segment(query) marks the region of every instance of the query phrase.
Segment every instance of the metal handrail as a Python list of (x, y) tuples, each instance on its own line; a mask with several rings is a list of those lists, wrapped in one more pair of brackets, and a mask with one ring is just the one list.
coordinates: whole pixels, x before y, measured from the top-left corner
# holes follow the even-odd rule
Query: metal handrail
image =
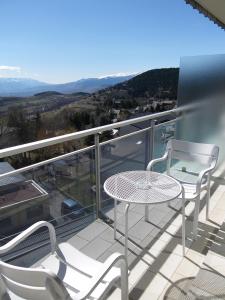
[(67, 134), (37, 141), (20, 145), (7, 148), (0, 150), (0, 159), (3, 158), (14, 155), (46, 147), (73, 140), (74, 140), (101, 133), (114, 129), (150, 120), (156, 119), (173, 114), (184, 112), (194, 108), (192, 104), (185, 106), (166, 111), (148, 115), (127, 120), (115, 123), (97, 127), (77, 132)]
[[(33, 169), (33, 168), (42, 166), (53, 162), (57, 160), (66, 158), (71, 156), (77, 154), (90, 150), (95, 150), (95, 167), (96, 189), (96, 215), (98, 218), (101, 214), (101, 174), (100, 170), (101, 162), (100, 147), (111, 142), (114, 142), (123, 138), (126, 138), (133, 135), (146, 132), (146, 145), (147, 161), (146, 159), (145, 164), (153, 158), (154, 144), (154, 135), (155, 121), (158, 119), (166, 116), (175, 115), (174, 118), (177, 119), (177, 114), (189, 111), (196, 107), (196, 103), (195, 105), (189, 105), (166, 111), (158, 113), (135, 118), (124, 121), (77, 132), (29, 143), (0, 150), (0, 159), (6, 157), (42, 148), (77, 139), (86, 137), (90, 135), (94, 135), (95, 139), (95, 145), (87, 147), (62, 155), (40, 162), (15, 170), (2, 174), (0, 174), (0, 178), (10, 176)], [(138, 123), (144, 122), (145, 121), (150, 121), (150, 126), (147, 126), (147, 128), (141, 129), (131, 133), (109, 140), (109, 141), (100, 143), (99, 138), (100, 134), (106, 131)]]
[(94, 145), (92, 146), (87, 147), (77, 150), (55, 157), (30, 165), (14, 170), (6, 173), (0, 174), (0, 179), (5, 178), (3, 177), (11, 176), (28, 171), (51, 163), (55, 162), (61, 159), (65, 159), (74, 155), (80, 154), (87, 151), (92, 150), (93, 150), (95, 146)]
[[(93, 145), (77, 150), (64, 154), (36, 163), (11, 171), (10, 171), (6, 173), (0, 174), (0, 180), (5, 177), (11, 176), (31, 170), (40, 167), (53, 163), (59, 160), (68, 158), (74, 155), (77, 155), (87, 151), (93, 150), (95, 149), (95, 145)], [(99, 143), (100, 148), (101, 147), (111, 143), (119, 141), (141, 133), (147, 132), (151, 130), (151, 126), (124, 135)], [(154, 125), (156, 129), (157, 128), (172, 123), (176, 120), (180, 119), (180, 117), (175, 119), (158, 124)]]
[[(185, 106), (162, 112), (143, 116), (103, 126), (101, 126), (90, 129), (59, 136), (29, 143), (0, 150), (0, 159), (10, 156), (46, 147), (69, 141), (78, 139), (93, 135), (95, 136), (95, 143), (94, 145), (77, 150), (55, 157), (15, 170), (0, 175), (0, 179), (30, 170), (39, 167), (52, 163), (60, 159), (64, 159), (87, 151), (94, 150), (95, 152), (95, 167), (96, 189), (96, 198), (94, 204), (90, 207), (96, 207), (95, 216), (102, 218), (104, 215), (101, 210), (101, 205), (103, 201), (101, 199), (101, 150), (100, 152), (101, 146), (142, 133), (146, 133), (146, 146), (145, 153), (147, 154), (145, 163), (153, 158), (154, 142), (154, 129), (160, 126), (165, 125), (180, 119), (179, 113), (187, 112), (194, 109), (198, 104)], [(99, 135), (106, 131), (143, 122), (145, 121), (150, 121), (146, 128), (137, 130), (136, 131), (99, 143)], [(155, 120), (166, 116), (170, 116), (173, 115), (175, 119), (155, 125)], [(30, 251), (32, 251), (45, 244), (43, 243), (40, 245), (34, 245)], [(15, 257), (18, 255), (14, 253)]]

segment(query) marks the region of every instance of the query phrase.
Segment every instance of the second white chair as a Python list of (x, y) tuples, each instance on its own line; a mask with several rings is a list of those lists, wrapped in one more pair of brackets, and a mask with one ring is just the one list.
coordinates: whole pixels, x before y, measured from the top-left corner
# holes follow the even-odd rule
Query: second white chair
[[(183, 180), (176, 177), (182, 184), (184, 189), (185, 195), (185, 200), (191, 201), (195, 202), (194, 218), (193, 225), (193, 234), (194, 240), (197, 236), (198, 222), (200, 203), (200, 195), (203, 190), (207, 190), (206, 207), (206, 218), (209, 219), (209, 211), (210, 189), (210, 185), (211, 175), (216, 166), (218, 158), (219, 151), (219, 147), (213, 144), (207, 144), (190, 142), (188, 141), (172, 139), (168, 141), (165, 153), (163, 157), (155, 159), (149, 162), (146, 170), (151, 170), (155, 164), (163, 161), (167, 161), (167, 174), (171, 176), (171, 161), (174, 159), (180, 161), (196, 162), (202, 166), (201, 170), (198, 174), (197, 180), (194, 184)], [(148, 214), (147, 207), (146, 209), (146, 215)]]

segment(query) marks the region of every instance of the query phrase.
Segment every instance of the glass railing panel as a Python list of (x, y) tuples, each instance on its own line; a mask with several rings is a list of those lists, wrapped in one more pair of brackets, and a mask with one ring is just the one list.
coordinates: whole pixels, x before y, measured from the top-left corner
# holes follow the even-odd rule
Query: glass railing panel
[(101, 205), (104, 211), (111, 208), (112, 204), (112, 200), (105, 193), (103, 189), (103, 185), (106, 179), (111, 176), (118, 173), (131, 170), (144, 170), (148, 161), (147, 159), (149, 156), (150, 130), (149, 130), (130, 136), (124, 136), (122, 139), (113, 141), (110, 142), (101, 146), (101, 182), (102, 184), (101, 189), (102, 193), (101, 195), (102, 201)]
[(225, 54), (218, 54), (216, 55), (202, 55), (198, 56), (182, 57), (180, 63), (178, 94), (178, 106), (189, 104), (196, 105), (196, 103), (201, 104), (201, 108), (181, 121), (178, 127), (178, 137), (181, 139), (185, 139), (196, 142), (205, 143), (216, 143), (220, 148), (219, 162), (224, 161), (225, 153), (224, 141), (225, 123), (224, 121), (225, 109), (224, 99), (225, 95)]
[[(162, 157), (165, 152), (167, 143), (171, 138), (175, 138), (176, 134), (176, 120), (172, 120), (167, 122), (159, 124), (155, 126), (154, 135), (154, 145), (153, 158), (157, 158)], [(154, 166), (154, 171), (163, 172), (164, 172), (166, 167), (165, 163), (158, 163), (158, 164)]]
[[(75, 154), (65, 158), (40, 166), (31, 169), (21, 173), (0, 178), (0, 245), (4, 244), (26, 228), (36, 222), (43, 220), (51, 222), (55, 227), (59, 239), (67, 239), (89, 224), (95, 219), (96, 213), (94, 162), (94, 158), (93, 149), (79, 154)], [(50, 240), (46, 231), (45, 234), (40, 233), (31, 238), (18, 249), (36, 247)], [(7, 162), (0, 162), (0, 168), (4, 163), (5, 170), (9, 169), (13, 167)]]

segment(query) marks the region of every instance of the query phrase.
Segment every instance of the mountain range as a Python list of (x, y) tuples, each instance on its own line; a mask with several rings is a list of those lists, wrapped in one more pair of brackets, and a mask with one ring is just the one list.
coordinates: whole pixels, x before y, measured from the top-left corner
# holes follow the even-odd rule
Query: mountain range
[(17, 97), (31, 96), (35, 94), (49, 91), (53, 91), (66, 94), (81, 92), (90, 93), (106, 88), (131, 79), (135, 75), (128, 75), (124, 76), (111, 76), (100, 78), (92, 78), (82, 79), (72, 82), (61, 84), (51, 84), (32, 79), (28, 78), (0, 78), (0, 96), (19, 96)]

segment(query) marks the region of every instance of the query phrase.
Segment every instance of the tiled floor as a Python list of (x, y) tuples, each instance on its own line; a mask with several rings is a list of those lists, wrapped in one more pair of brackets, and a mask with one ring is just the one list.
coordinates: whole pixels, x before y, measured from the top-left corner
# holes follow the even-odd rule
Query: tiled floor
[[(182, 218), (180, 210), (181, 206), (180, 200), (175, 200), (168, 205), (151, 206), (149, 216), (150, 222), (144, 222), (144, 207), (132, 205), (129, 215), (129, 251), (128, 260), (130, 272), (129, 277), (129, 281), (130, 299), (138, 300), (163, 299), (176, 299), (177, 293), (173, 298), (171, 292), (169, 298), (168, 293), (177, 282), (181, 282), (180, 288), (187, 289), (188, 285), (192, 281), (187, 281), (187, 277), (195, 277), (204, 263), (206, 259), (212, 264), (212, 259), (215, 263), (217, 268), (225, 270), (225, 258), (220, 255), (225, 255), (225, 235), (222, 228), (218, 233), (219, 228), (223, 222), (225, 217), (225, 186), (219, 169), (214, 176), (210, 206), (210, 221), (205, 220), (205, 205), (204, 192), (202, 196), (198, 238), (195, 242), (192, 239), (192, 214), (194, 207), (194, 203), (188, 203), (186, 207), (187, 222), (186, 223), (186, 232), (187, 236), (186, 245), (186, 257), (182, 256), (181, 233), (181, 224)], [(124, 252), (124, 219), (123, 215), (124, 205), (120, 203), (118, 207), (119, 212), (117, 241), (113, 238), (113, 228), (100, 220), (95, 221), (68, 241), (83, 252), (96, 259), (103, 261), (113, 252)], [(109, 300), (120, 299), (120, 293), (119, 289), (115, 289), (108, 298)], [(222, 239), (224, 243), (222, 248), (221, 243), (219, 248), (222, 253), (218, 251), (213, 252), (218, 239)], [(108, 216), (113, 219), (113, 211), (109, 211)]]

